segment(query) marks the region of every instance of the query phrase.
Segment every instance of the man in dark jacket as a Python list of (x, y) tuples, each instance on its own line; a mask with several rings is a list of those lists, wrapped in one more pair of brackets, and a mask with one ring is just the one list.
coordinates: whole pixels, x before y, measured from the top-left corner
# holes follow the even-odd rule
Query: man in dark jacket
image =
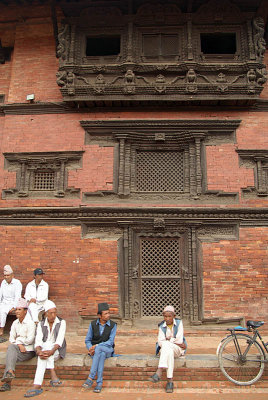
[(107, 303), (98, 303), (98, 311), (99, 319), (94, 320), (90, 323), (85, 342), (86, 346), (88, 350), (88, 354), (92, 357), (92, 364), (91, 369), (89, 375), (87, 379), (82, 386), (87, 389), (91, 388), (93, 384), (93, 380), (97, 373), (97, 386), (92, 390), (96, 393), (100, 393), (102, 388), (103, 378), (103, 372), (105, 359), (113, 356), (114, 350), (114, 341), (117, 327), (116, 323), (110, 320), (110, 312), (109, 307)]

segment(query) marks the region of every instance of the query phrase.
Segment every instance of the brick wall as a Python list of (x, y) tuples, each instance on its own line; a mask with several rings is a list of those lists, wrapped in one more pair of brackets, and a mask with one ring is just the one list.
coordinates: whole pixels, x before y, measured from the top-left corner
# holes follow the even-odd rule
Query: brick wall
[(268, 310), (267, 306), (268, 296), (268, 277), (267, 273), (268, 257), (268, 228), (254, 227), (256, 228), (240, 228), (239, 241), (229, 241), (225, 240), (215, 243), (203, 243), (203, 257), (204, 311), (205, 317), (237, 317), (245, 316), (246, 319), (262, 319), (267, 320), (268, 316)]
[(97, 308), (97, 303), (107, 301), (111, 306), (113, 314), (118, 314), (118, 287), (117, 264), (117, 242), (94, 239), (81, 239), (81, 228), (72, 226), (64, 227), (55, 226), (51, 227), (19, 226), (0, 226), (0, 243), (1, 265), (10, 264), (14, 269), (16, 278), (20, 279), (23, 284), (23, 294), (27, 283), (33, 279), (33, 270), (39, 266), (46, 272), (45, 279), (50, 285), (49, 297), (58, 305), (60, 314), (72, 324), (78, 325), (78, 312), (86, 309), (86, 313), (95, 315)]

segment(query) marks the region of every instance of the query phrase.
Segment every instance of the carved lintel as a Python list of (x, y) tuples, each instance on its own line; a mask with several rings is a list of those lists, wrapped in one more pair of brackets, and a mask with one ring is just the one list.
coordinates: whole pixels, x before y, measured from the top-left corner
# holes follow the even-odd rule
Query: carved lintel
[(165, 227), (165, 220), (162, 218), (155, 218), (154, 221), (154, 228), (159, 228), (164, 229)]

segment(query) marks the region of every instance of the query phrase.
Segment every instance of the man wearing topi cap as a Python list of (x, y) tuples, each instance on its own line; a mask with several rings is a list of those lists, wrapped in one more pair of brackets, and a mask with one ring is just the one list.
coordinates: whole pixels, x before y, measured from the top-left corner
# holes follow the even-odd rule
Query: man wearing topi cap
[(7, 316), (9, 312), (15, 310), (18, 302), (19, 298), (21, 298), (22, 286), (21, 282), (17, 279), (14, 278), (13, 270), (10, 265), (4, 265), (4, 279), (1, 284), (0, 291), (0, 339), (3, 334)]
[(174, 361), (174, 357), (179, 357), (184, 355), (187, 346), (185, 339), (183, 335), (183, 322), (179, 319), (175, 318), (175, 311), (173, 306), (166, 306), (163, 311), (163, 315), (164, 319), (159, 325), (157, 348), (156, 349), (156, 355), (159, 351), (161, 349), (159, 362), (157, 372), (151, 376), (150, 380), (155, 383), (161, 380), (163, 368), (167, 370), (167, 376), (166, 393), (173, 393), (173, 379)]
[(50, 369), (51, 377), (50, 386), (55, 387), (60, 386), (62, 383), (56, 374), (54, 367), (54, 362), (59, 358), (64, 358), (66, 353), (66, 343), (65, 339), (66, 325), (66, 321), (57, 316), (57, 311), (55, 303), (50, 300), (47, 300), (44, 306), (46, 314), (46, 318), (40, 322), (37, 327), (37, 331), (35, 343), (35, 350), (37, 357), (38, 355), (37, 367), (35, 375), (33, 387), (27, 391), (24, 397), (33, 397), (40, 394), (44, 391), (41, 387), (46, 369)]
[(49, 286), (43, 279), (44, 273), (41, 268), (37, 268), (33, 271), (34, 275), (34, 279), (27, 284), (24, 297), (28, 301), (29, 313), (31, 314), (33, 321), (37, 324), (39, 321), (38, 316), (39, 312), (44, 311), (44, 305), (48, 298)]
[(97, 373), (97, 384), (93, 391), (96, 393), (100, 393), (102, 389), (104, 364), (106, 358), (113, 356), (114, 350), (114, 341), (117, 327), (116, 323), (110, 320), (110, 312), (109, 307), (107, 303), (98, 303), (98, 312), (99, 318), (94, 320), (90, 323), (85, 342), (88, 352), (88, 353), (92, 358), (92, 364), (90, 372), (88, 377), (82, 386), (87, 389), (91, 388), (93, 384), (93, 380)]
[(11, 390), (11, 383), (15, 376), (15, 366), (18, 361), (25, 361), (30, 359), (35, 356), (34, 345), (36, 326), (27, 312), (28, 307), (26, 299), (20, 298), (17, 304), (16, 311), (16, 315), (17, 319), (13, 323), (11, 327), (9, 339), (10, 343), (7, 350), (6, 357), (6, 365), (2, 380), (5, 383), (0, 387), (0, 391), (7, 391)]

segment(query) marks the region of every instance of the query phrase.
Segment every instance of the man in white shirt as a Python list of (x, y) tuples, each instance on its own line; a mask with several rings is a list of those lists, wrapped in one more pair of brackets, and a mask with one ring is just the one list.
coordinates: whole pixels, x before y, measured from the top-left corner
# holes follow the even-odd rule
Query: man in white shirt
[(62, 383), (56, 374), (54, 367), (54, 362), (59, 358), (64, 358), (66, 353), (66, 343), (65, 339), (66, 325), (66, 321), (57, 316), (57, 311), (56, 306), (52, 301), (48, 300), (45, 304), (46, 319), (38, 323), (35, 345), (35, 350), (37, 357), (38, 355), (37, 367), (34, 380), (33, 388), (28, 390), (24, 396), (25, 397), (33, 397), (42, 393), (43, 389), (41, 388), (45, 372), (46, 369), (50, 369), (51, 377), (50, 386), (55, 387), (60, 386)]
[(27, 312), (28, 307), (26, 299), (20, 298), (17, 304), (16, 313), (17, 319), (13, 323), (11, 327), (9, 339), (10, 343), (7, 350), (6, 357), (6, 365), (4, 373), (2, 378), (2, 382), (6, 382), (0, 387), (0, 391), (7, 391), (11, 390), (11, 383), (15, 376), (15, 366), (18, 361), (25, 361), (30, 359), (35, 356), (34, 345), (36, 326)]
[(19, 298), (21, 298), (22, 286), (21, 282), (17, 279), (14, 278), (14, 274), (12, 269), (10, 265), (4, 265), (4, 279), (1, 284), (0, 291), (0, 340), (4, 332), (4, 328), (6, 323), (6, 319), (9, 312), (15, 310), (18, 302)]
[(39, 322), (38, 315), (40, 311), (44, 311), (44, 304), (48, 299), (49, 285), (43, 279), (44, 271), (40, 268), (34, 269), (34, 280), (33, 280), (27, 284), (24, 297), (28, 302), (28, 310), (33, 320), (36, 324)]
[(167, 370), (167, 376), (166, 393), (173, 393), (173, 379), (174, 361), (174, 357), (179, 357), (185, 354), (186, 346), (186, 342), (183, 335), (183, 322), (179, 319), (175, 318), (175, 311), (173, 306), (166, 306), (163, 312), (164, 320), (159, 324), (158, 339), (156, 354), (161, 350), (159, 362), (157, 372), (150, 377), (151, 381), (156, 383), (161, 380), (163, 368)]

